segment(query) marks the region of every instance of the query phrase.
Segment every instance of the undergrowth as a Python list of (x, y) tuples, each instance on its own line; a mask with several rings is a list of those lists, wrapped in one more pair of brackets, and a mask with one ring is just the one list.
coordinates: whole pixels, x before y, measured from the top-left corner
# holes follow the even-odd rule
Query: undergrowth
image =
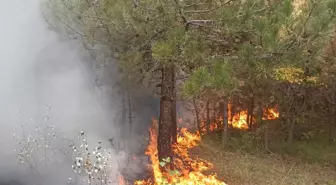
[(261, 137), (257, 135), (252, 133), (247, 132), (245, 133), (241, 133), (240, 135), (231, 137), (228, 142), (225, 148), (221, 145), (221, 134), (210, 134), (204, 137), (204, 140), (210, 141), (218, 146), (222, 150), (233, 152), (245, 152), (251, 154), (261, 154), (263, 155), (273, 153), (285, 158), (294, 158), (301, 161), (311, 163), (309, 164), (315, 163), (332, 166), (336, 168), (336, 143), (330, 143), (325, 140), (321, 140), (317, 141), (313, 140), (307, 140), (295, 141), (290, 145), (286, 142), (279, 139), (278, 142), (269, 143), (267, 149), (265, 147)]
[[(334, 168), (329, 165), (325, 165), (324, 161), (321, 165), (319, 160), (323, 159), (330, 162), (335, 154), (329, 151), (333, 149), (324, 149), (323, 145), (319, 146), (312, 144), (295, 143), (293, 147), (296, 151), (300, 151), (301, 153), (293, 151), (291, 153), (282, 148), (287, 146), (278, 147), (279, 151), (275, 151), (271, 153), (265, 151), (260, 148), (253, 148), (259, 145), (258, 144), (239, 138), (231, 139), (228, 147), (223, 148), (218, 135), (214, 135), (206, 136), (199, 147), (190, 152), (192, 152), (199, 157), (214, 163), (214, 171), (221, 180), (228, 184), (233, 185), (289, 185), (336, 185), (336, 172)], [(314, 163), (309, 162), (309, 157), (314, 159)], [(302, 153), (305, 153), (305, 157)]]

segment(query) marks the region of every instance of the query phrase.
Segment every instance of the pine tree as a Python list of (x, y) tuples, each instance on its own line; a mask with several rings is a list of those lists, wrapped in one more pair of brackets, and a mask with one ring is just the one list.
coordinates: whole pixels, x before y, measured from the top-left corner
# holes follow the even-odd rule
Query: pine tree
[[(293, 16), (294, 7), (291, 0), (276, 1), (256, 0), (200, 0), (187, 0), (183, 1), (173, 0), (116, 0), (112, 1), (104, 0), (89, 1), (85, 0), (48, 0), (49, 11), (47, 11), (50, 22), (58, 28), (65, 26), (65, 29), (58, 29), (70, 35), (74, 35), (82, 41), (88, 50), (97, 55), (108, 57), (114, 56), (124, 75), (131, 81), (149, 86), (153, 88), (160, 87), (160, 109), (158, 147), (160, 160), (173, 155), (171, 146), (176, 140), (176, 90), (176, 80), (182, 77), (188, 77), (183, 86), (184, 97), (191, 99), (198, 97), (204, 97), (214, 93), (224, 97), (227, 103), (232, 94), (240, 94), (249, 97), (251, 93), (263, 95), (263, 86), (274, 86), (274, 83), (282, 80), (289, 81), (282, 69), (292, 69), (303, 70), (306, 65), (314, 66), (321, 54), (321, 49), (330, 35), (329, 31), (335, 19), (336, 4), (334, 0), (307, 1), (299, 14)], [(250, 92), (245, 89), (251, 89), (258, 92)]]

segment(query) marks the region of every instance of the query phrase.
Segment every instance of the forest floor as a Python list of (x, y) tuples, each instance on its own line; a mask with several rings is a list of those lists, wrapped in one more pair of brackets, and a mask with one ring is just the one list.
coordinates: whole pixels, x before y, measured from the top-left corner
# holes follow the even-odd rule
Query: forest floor
[(216, 173), (219, 179), (222, 180), (229, 185), (336, 185), (336, 168), (332, 166), (319, 163), (312, 163), (293, 157), (284, 157), (279, 154), (253, 154), (245, 152), (223, 150), (218, 147), (218, 142), (215, 142), (210, 139), (205, 139), (200, 146), (192, 150), (191, 153), (201, 158), (212, 162), (214, 165), (212, 172)]

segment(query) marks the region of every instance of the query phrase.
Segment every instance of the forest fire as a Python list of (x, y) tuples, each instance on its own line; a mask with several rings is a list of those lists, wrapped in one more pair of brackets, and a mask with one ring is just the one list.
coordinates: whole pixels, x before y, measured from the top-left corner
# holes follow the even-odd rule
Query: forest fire
[[(199, 132), (193, 133), (190, 132), (185, 128), (180, 129), (180, 133), (178, 136), (177, 144), (173, 146), (174, 157), (173, 161), (168, 160), (161, 162), (158, 160), (157, 141), (157, 121), (153, 119), (153, 125), (150, 129), (150, 141), (145, 154), (149, 156), (152, 163), (150, 167), (152, 170), (152, 178), (145, 180), (139, 180), (134, 183), (136, 185), (156, 185), (167, 184), (168, 180), (170, 184), (181, 185), (225, 185), (225, 183), (217, 179), (215, 175), (205, 175), (202, 173), (212, 168), (212, 163), (198, 158), (189, 156), (188, 150), (198, 145), (201, 139)], [(231, 119), (231, 111), (229, 107), (228, 113), (229, 117), (229, 122), (234, 128), (245, 129), (249, 128), (247, 123), (248, 113), (246, 110), (235, 113)], [(279, 118), (279, 113), (276, 108), (270, 108), (268, 109), (264, 109), (263, 114), (263, 120), (270, 120)], [(208, 128), (205, 127), (205, 121), (202, 122), (202, 131), (211, 131), (220, 130), (222, 127), (223, 119), (221, 118), (210, 124)], [(166, 173), (161, 171), (160, 168), (169, 163), (173, 163), (174, 170)], [(126, 185), (125, 181), (121, 176), (119, 179), (119, 185)], [(252, 116), (252, 123), (255, 123), (256, 119)], [(181, 118), (177, 121), (182, 122)]]
[(270, 108), (268, 109), (264, 109), (263, 121), (264, 120), (271, 120), (279, 118), (279, 113), (277, 109), (278, 108)]
[(118, 185), (126, 185), (126, 183), (123, 177), (124, 176), (119, 176), (118, 179)]
[[(229, 106), (229, 114), (228, 112), (229, 117), (228, 120), (230, 125), (235, 128), (243, 129), (245, 130), (249, 128), (248, 123), (248, 112), (247, 110), (243, 110), (239, 112), (234, 114), (232, 118), (231, 117), (231, 106)], [(279, 118), (279, 113), (277, 109), (278, 108), (271, 108), (265, 109), (264, 107), (263, 111), (263, 115), (262, 119), (265, 120), (273, 120)], [(256, 121), (256, 118), (252, 116), (251, 121), (253, 125)]]
[[(233, 115), (232, 119), (231, 116), (231, 110), (229, 107), (229, 111), (228, 116), (229, 114), (228, 123), (233, 126), (231, 127), (242, 129), (246, 129), (250, 128), (248, 126), (247, 119), (248, 121), (248, 112), (245, 110), (239, 112)], [(254, 121), (256, 120), (251, 120)]]
[[(246, 110), (242, 110), (236, 113), (232, 116), (231, 110), (231, 106), (229, 104), (228, 109), (228, 124), (232, 126), (234, 128), (245, 130), (249, 129), (248, 120), (248, 111)], [(205, 132), (212, 131), (221, 130), (223, 127), (223, 118), (221, 117), (215, 121), (210, 123), (209, 126), (206, 126), (206, 121), (202, 120), (201, 123), (201, 129), (202, 133), (207, 133)], [(273, 120), (279, 118), (279, 114), (278, 110), (275, 106), (274, 108), (263, 109), (263, 115), (262, 120)], [(252, 124), (256, 123), (256, 118), (252, 116), (251, 120)]]
[[(188, 149), (192, 148), (198, 145), (200, 138), (199, 132), (195, 134), (188, 132), (186, 128), (181, 129), (178, 138), (178, 144), (174, 146), (174, 157), (175, 157), (173, 162), (175, 170), (168, 173), (162, 173), (160, 170), (160, 166), (165, 165), (158, 161), (157, 142), (157, 134), (156, 130), (157, 124), (154, 120), (153, 126), (150, 130), (150, 143), (147, 149), (146, 154), (150, 156), (152, 163), (151, 167), (153, 171), (153, 179), (137, 181), (134, 183), (137, 185), (156, 185), (165, 183), (167, 178), (172, 184), (179, 185), (225, 185), (225, 183), (218, 180), (215, 175), (205, 175), (201, 173), (213, 167), (211, 163), (201, 159), (191, 157), (188, 153)], [(167, 164), (171, 161), (166, 161)]]

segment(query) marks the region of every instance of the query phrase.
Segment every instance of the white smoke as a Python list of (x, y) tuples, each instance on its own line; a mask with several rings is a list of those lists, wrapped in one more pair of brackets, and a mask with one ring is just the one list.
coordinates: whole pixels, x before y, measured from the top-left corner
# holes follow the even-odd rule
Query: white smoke
[[(108, 143), (108, 139), (112, 137), (117, 138), (120, 131), (117, 122), (121, 99), (115, 89), (111, 91), (103, 91), (95, 86), (95, 75), (87, 63), (91, 61), (80, 48), (78, 43), (62, 40), (53, 32), (48, 30), (40, 11), (40, 2), (36, 0), (2, 0), (0, 8), (0, 121), (1, 126), (0, 133), (0, 184), (15, 184), (15, 181), (21, 181), (27, 185), (40, 183), (30, 174), (29, 170), (18, 165), (15, 150), (18, 146), (12, 136), (14, 132), (19, 135), (23, 132), (34, 134), (36, 125), (43, 124), (47, 105), (51, 107), (50, 112), (51, 119), (47, 124), (54, 125), (58, 133), (63, 133), (67, 137), (75, 137), (80, 131), (84, 131), (87, 139), (91, 144), (102, 141), (107, 149), (112, 152), (112, 164), (117, 171), (117, 163), (125, 159), (114, 151)], [(52, 167), (44, 168), (43, 175), (46, 179), (45, 183), (49, 185), (59, 185), (65, 182), (72, 172), (70, 159), (64, 159), (63, 163), (59, 162)], [(58, 147), (63, 143), (56, 143)], [(19, 127), (24, 124), (24, 128)], [(13, 132), (13, 128), (18, 129)], [(113, 96), (118, 98), (110, 98)]]

